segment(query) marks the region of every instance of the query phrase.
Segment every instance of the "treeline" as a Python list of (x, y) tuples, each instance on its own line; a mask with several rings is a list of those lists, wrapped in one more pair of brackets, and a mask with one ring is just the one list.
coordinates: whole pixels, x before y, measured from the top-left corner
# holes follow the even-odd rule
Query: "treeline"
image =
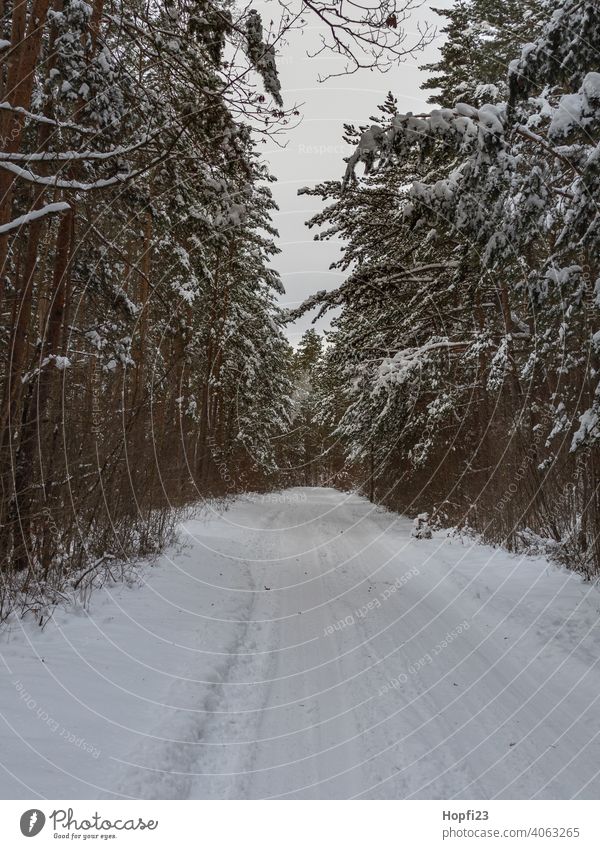
[(321, 417), (332, 421), (332, 439), (342, 441), (348, 460), (361, 466), (357, 479), (374, 500), (412, 514), (428, 510), (440, 524), (474, 528), (488, 540), (517, 548), (551, 549), (587, 577), (600, 574), (600, 472), (599, 435), (600, 181), (600, 6), (592, 0), (459, 0), (444, 13), (446, 38), (439, 62), (429, 67), (432, 111), (422, 114), (399, 114), (391, 94), (366, 127), (345, 126), (345, 138), (357, 146), (343, 178), (302, 190), (328, 203), (308, 224), (322, 228), (317, 238), (341, 237), (346, 243), (337, 266), (348, 274), (340, 289), (311, 297), (295, 314), (339, 308), (320, 366), (330, 375), (317, 401)]
[(159, 551), (172, 534), (178, 508), (207, 497), (271, 486), (281, 454), (278, 440), (289, 428), (292, 352), (283, 334), (283, 317), (276, 301), (283, 287), (270, 262), (276, 251), (270, 176), (259, 156), (260, 145), (300, 115), (293, 105), (284, 106), (275, 58), (289, 31), (306, 26), (311, 16), (325, 28), (320, 50), (334, 51), (343, 62), (341, 69), (386, 67), (423, 46), (432, 35), (426, 27), (410, 44), (403, 26), (414, 0), (387, 0), (358, 20), (320, 0), (281, 5), (281, 17), (265, 28), (256, 9), (219, 0), (8, 0), (0, 5), (0, 621), (14, 608), (38, 610), (105, 575), (115, 575), (118, 564)]
[(292, 386), (289, 427), (276, 440), (276, 461), (279, 470), (276, 479), (277, 486), (321, 486), (348, 489), (354, 488), (361, 473), (361, 465), (349, 461), (344, 440), (336, 434), (336, 425), (344, 406), (338, 376), (330, 367), (330, 353), (322, 336), (310, 327), (304, 334), (289, 359), (288, 374)]
[[(290, 387), (284, 366), (289, 352), (276, 299), (282, 285), (268, 263), (275, 252), (270, 177), (259, 159), (248, 122), (259, 119), (265, 129), (285, 122), (270, 48), (264, 44), (259, 16), (253, 11), (234, 22), (226, 4), (97, 0), (33, 0), (3, 4), (0, 110), (0, 204), (1, 328), (0, 495), (1, 619), (19, 599), (33, 607), (118, 562), (159, 550), (172, 532), (175, 508), (207, 494), (233, 493), (243, 487), (264, 485), (275, 465), (270, 440), (286, 426)], [(264, 90), (253, 82), (254, 69), (264, 76)]]

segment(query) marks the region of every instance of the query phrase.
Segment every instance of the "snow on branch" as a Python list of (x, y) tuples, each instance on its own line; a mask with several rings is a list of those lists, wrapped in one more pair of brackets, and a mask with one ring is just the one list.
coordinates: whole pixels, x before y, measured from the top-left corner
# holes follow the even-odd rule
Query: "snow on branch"
[(363, 133), (354, 154), (350, 157), (342, 183), (344, 189), (355, 176), (355, 168), (359, 161), (365, 162), (365, 174), (368, 175), (377, 155), (384, 163), (392, 152), (403, 156), (412, 147), (422, 146), (429, 140), (438, 138), (451, 143), (461, 152), (475, 151), (485, 155), (492, 148), (503, 144), (506, 115), (506, 104), (485, 104), (479, 109), (464, 103), (457, 103), (454, 108), (433, 109), (430, 114), (414, 115), (410, 113), (394, 115), (387, 130), (375, 125)]
[(305, 313), (318, 306), (322, 307), (318, 317), (330, 307), (335, 305), (332, 303), (334, 295), (338, 290), (329, 293), (325, 290), (319, 290), (301, 303), (298, 307), (284, 312), (284, 319), (286, 323), (292, 322), (303, 316)]
[(294, 309), (286, 311), (285, 318), (286, 323), (294, 321), (316, 307), (321, 307), (318, 313), (313, 320), (314, 324), (325, 312), (350, 300), (356, 289), (362, 285), (367, 285), (372, 288), (381, 287), (404, 280), (426, 282), (431, 272), (440, 272), (457, 267), (458, 263), (450, 261), (443, 263), (430, 263), (422, 265), (404, 268), (390, 268), (382, 271), (380, 275), (365, 279), (356, 274), (352, 276), (338, 287), (330, 291), (321, 290), (310, 296)]
[(134, 171), (116, 173), (113, 177), (99, 179), (90, 183), (85, 183), (75, 180), (61, 180), (58, 175), (50, 176), (39, 175), (10, 162), (0, 160), (0, 167), (11, 172), (17, 177), (37, 185), (43, 185), (70, 190), (74, 190), (87, 192), (107, 188), (126, 183), (144, 174), (163, 162), (170, 156), (172, 146), (165, 153), (156, 157), (145, 165)]
[(67, 122), (61, 122), (50, 118), (46, 116), (31, 112), (22, 107), (18, 107), (13, 105), (7, 101), (0, 102), (0, 110), (10, 111), (22, 115), (27, 119), (53, 126), (60, 129), (70, 129), (76, 131), (81, 134), (88, 135), (97, 135), (97, 130), (91, 128), (87, 128), (75, 123)]
[(55, 214), (69, 211), (71, 208), (69, 204), (65, 202), (58, 202), (48, 204), (19, 217), (8, 223), (0, 226), (0, 235), (1, 235), (28, 225), (37, 220), (51, 214)]
[(600, 36), (600, 4), (595, 0), (562, 0), (561, 3), (548, 3), (549, 19), (536, 41), (524, 45), (519, 58), (512, 61), (509, 66), (510, 99), (512, 104), (526, 97), (533, 88), (540, 85), (553, 84), (567, 76), (571, 85), (575, 87), (581, 83), (581, 68), (597, 66), (597, 47)]
[(263, 40), (263, 28), (261, 16), (256, 10), (251, 9), (248, 15), (246, 23), (247, 54), (254, 67), (261, 76), (265, 89), (279, 106), (283, 106), (283, 101), (281, 95), (281, 85), (276, 66), (275, 51), (272, 45), (266, 45)]
[(342, 185), (344, 189), (355, 172), (356, 165), (361, 161), (365, 163), (365, 175), (369, 174), (372, 168), (376, 156), (380, 151), (385, 140), (385, 134), (383, 128), (378, 125), (373, 125), (361, 135), (359, 142), (353, 154), (349, 159)]
[(430, 354), (442, 352), (462, 353), (469, 347), (469, 343), (462, 341), (452, 342), (447, 338), (434, 337), (422, 346), (406, 348), (399, 351), (392, 357), (388, 357), (383, 359), (379, 368), (374, 388), (377, 389), (404, 383), (416, 369), (421, 369), (426, 362)]
[(125, 156), (142, 148), (159, 135), (163, 131), (162, 129), (129, 146), (119, 146), (108, 151), (74, 151), (54, 152), (46, 151), (35, 153), (7, 153), (0, 151), (0, 162), (47, 162), (58, 161), (63, 162), (96, 160), (101, 161), (108, 160), (112, 158)]
[(44, 176), (36, 174), (29, 170), (5, 161), (0, 161), (0, 167), (11, 172), (17, 177), (34, 184), (81, 191), (91, 191), (95, 189), (103, 189), (123, 183), (135, 176), (135, 173), (122, 173), (118, 174), (113, 177), (100, 179), (90, 183), (85, 183), (75, 180), (65, 180), (61, 179), (57, 176)]

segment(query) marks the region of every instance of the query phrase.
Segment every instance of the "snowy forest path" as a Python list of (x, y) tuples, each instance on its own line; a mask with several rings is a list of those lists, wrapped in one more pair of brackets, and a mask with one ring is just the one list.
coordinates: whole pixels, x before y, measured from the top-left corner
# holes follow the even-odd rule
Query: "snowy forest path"
[[(19, 669), (19, 683), (10, 688), (5, 719), (15, 735), (34, 741), (27, 749), (2, 739), (6, 776), (0, 776), (0, 790), (6, 794), (23, 792), (13, 777), (36, 775), (28, 790), (46, 797), (219, 798), (542, 798), (597, 797), (600, 792), (600, 672), (599, 597), (597, 588), (542, 559), (522, 558), (437, 531), (430, 540), (414, 540), (411, 520), (376, 507), (357, 495), (320, 488), (296, 488), (283, 492), (239, 497), (224, 511), (205, 510), (182, 525), (182, 547), (172, 549), (136, 589), (113, 587), (96, 596), (87, 615), (58, 614), (45, 631), (26, 630), (27, 640), (0, 639), (0, 650), (7, 668)], [(26, 706), (20, 687), (64, 727), (95, 747), (92, 757), (79, 743), (70, 745)]]
[[(483, 598), (480, 575), (461, 585), (461, 566), (476, 559), (479, 572), (496, 566), (496, 551), (437, 538), (427, 542), (412, 539), (410, 520), (373, 507), (364, 499), (332, 490), (301, 488), (275, 495), (249, 498), (223, 516), (230, 529), (222, 535), (244, 561), (253, 593), (244, 611), (242, 644), (246, 652), (227, 665), (226, 677), (214, 699), (215, 713), (205, 722), (186, 795), (195, 798), (235, 798), (466, 797), (560, 795), (574, 782), (569, 768), (563, 771), (567, 741), (574, 739), (578, 774), (597, 787), (597, 740), (586, 746), (594, 733), (584, 720), (572, 727), (580, 694), (567, 692), (583, 674), (582, 688), (591, 703), (598, 680), (570, 660), (556, 675), (557, 647), (527, 620), (530, 609), (519, 605), (521, 599)], [(513, 569), (516, 563), (503, 554), (499, 561)]]

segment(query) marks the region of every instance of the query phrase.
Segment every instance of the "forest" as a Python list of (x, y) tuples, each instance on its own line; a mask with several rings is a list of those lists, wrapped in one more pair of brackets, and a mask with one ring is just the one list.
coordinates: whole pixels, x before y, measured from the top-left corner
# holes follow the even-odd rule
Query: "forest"
[[(172, 540), (180, 515), (199, 501), (302, 484), (357, 490), (379, 504), (412, 516), (427, 512), (434, 527), (457, 527), (509, 549), (547, 552), (590, 580), (600, 574), (599, 360), (600, 8), (595, 0), (462, 0), (440, 12), (445, 37), (438, 62), (427, 66), (430, 111), (402, 115), (385, 87), (374, 115), (353, 115), (340, 132), (355, 151), (329, 181), (303, 189), (321, 208), (308, 223), (319, 240), (340, 239), (343, 283), (287, 311), (281, 306), (282, 283), (272, 264), (278, 249), (271, 175), (261, 155), (261, 143), (301, 118), (296, 104), (283, 101), (276, 63), (290, 31), (316, 19), (326, 28), (322, 49), (342, 58), (345, 74), (364, 67), (382, 70), (418, 53), (431, 36), (426, 30), (410, 36), (403, 26), (418, 2), (387, 0), (367, 12), (324, 2), (281, 4), (282, 18), (266, 27), (258, 10), (219, 0), (5, 0), (0, 37), (0, 483), (0, 620), (16, 609), (40, 612), (72, 590), (159, 552)], [(331, 330), (307, 332), (294, 350), (285, 329), (304, 314), (323, 316), (331, 311)]]
[(347, 469), (371, 499), (411, 516), (426, 511), (434, 525), (469, 529), (485, 540), (511, 549), (547, 552), (588, 578), (600, 574), (599, 411), (600, 291), (598, 199), (600, 195), (600, 8), (596, 2), (526, 0), (466, 0), (443, 12), (446, 36), (438, 63), (428, 66), (431, 112), (399, 115), (392, 92), (362, 126), (345, 125), (345, 138), (357, 146), (342, 177), (302, 190), (327, 204), (308, 224), (319, 229), (316, 239), (342, 238), (344, 247), (338, 265), (347, 277), (338, 289), (316, 293), (293, 313), (338, 311), (315, 371), (313, 421), (321, 429), (335, 469)]

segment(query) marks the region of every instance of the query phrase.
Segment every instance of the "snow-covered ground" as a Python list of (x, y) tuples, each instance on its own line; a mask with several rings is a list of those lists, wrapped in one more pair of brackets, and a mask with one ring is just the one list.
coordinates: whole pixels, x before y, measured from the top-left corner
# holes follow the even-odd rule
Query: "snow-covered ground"
[(15, 625), (1, 635), (0, 797), (68, 798), (350, 798), (598, 798), (600, 792), (600, 596), (598, 589), (541, 559), (521, 558), (440, 534), (429, 540), (413, 540), (409, 520), (375, 508), (364, 499), (330, 490), (305, 488), (274, 495), (243, 497), (224, 514), (207, 513), (182, 527), (182, 546), (145, 571), (142, 587), (119, 586), (97, 592), (88, 611), (60, 611), (42, 632), (31, 624)]

